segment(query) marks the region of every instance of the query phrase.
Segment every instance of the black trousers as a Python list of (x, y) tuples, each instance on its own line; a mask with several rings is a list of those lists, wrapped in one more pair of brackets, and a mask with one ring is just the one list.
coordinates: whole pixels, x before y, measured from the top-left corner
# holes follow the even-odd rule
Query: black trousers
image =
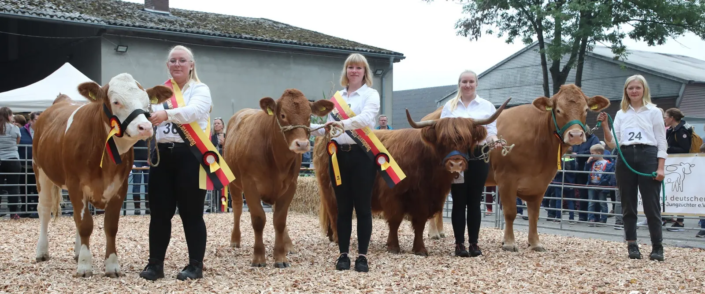
[[(468, 162), (468, 167), (464, 174), (465, 178), (463, 184), (451, 184), (451, 192), (453, 199), (452, 213), (451, 218), (456, 244), (464, 244), (464, 236), (466, 221), (468, 226), (469, 243), (472, 244), (478, 243), (479, 233), (481, 222), (481, 202), (485, 184), (489, 170), (489, 165), (482, 160), (474, 159), (482, 154), (479, 147), (476, 147), (473, 152), (474, 158)], [(466, 217), (466, 207), (467, 209), (467, 220)]]
[(203, 219), (204, 205), (206, 190), (199, 189), (199, 162), (185, 144), (177, 144), (172, 148), (160, 143), (158, 147), (160, 155), (160, 164), (156, 167), (150, 167), (150, 174), (148, 187), (151, 215), (149, 230), (150, 252), (150, 263), (163, 263), (171, 235), (171, 221), (177, 207), (182, 220), (189, 254), (190, 263), (202, 262), (204, 258), (207, 237), (205, 224)]
[(644, 173), (650, 173), (658, 169), (657, 146), (640, 145), (621, 146), (621, 150), (625, 158), (618, 157), (615, 174), (621, 199), (624, 228), (627, 241), (636, 241), (637, 237), (637, 220), (638, 192), (641, 193), (644, 212), (647, 218), (652, 244), (659, 244), (662, 242), (661, 211), (660, 200), (661, 182), (655, 180), (651, 177), (641, 176), (634, 173), (625, 165), (624, 160), (635, 170)]
[[(10, 174), (0, 176), (0, 182), (9, 185), (1, 188), (6, 191), (9, 196), (7, 197), (8, 201), (8, 208), (10, 212), (21, 212), (25, 211), (25, 206), (20, 204), (24, 202), (24, 195), (20, 196), (20, 186), (19, 188), (20, 175), (8, 175)], [(0, 165), (0, 173), (21, 173), (21, 168), (20, 161), (16, 158), (10, 158), (2, 161)]]
[(376, 164), (365, 153), (361, 147), (356, 144), (350, 145), (340, 145), (337, 154), (338, 164), (341, 177), (341, 186), (336, 186), (335, 178), (332, 163), (332, 159), (329, 165), (329, 172), (337, 203), (338, 208), (337, 227), (340, 253), (348, 253), (352, 228), (352, 213), (354, 207), (357, 220), (358, 250), (358, 254), (367, 254), (372, 228), (371, 200), (373, 187), (376, 176)]

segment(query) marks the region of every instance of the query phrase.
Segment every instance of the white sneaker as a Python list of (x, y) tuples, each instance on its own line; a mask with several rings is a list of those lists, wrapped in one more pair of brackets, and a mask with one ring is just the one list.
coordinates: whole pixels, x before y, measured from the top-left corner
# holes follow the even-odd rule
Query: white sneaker
[(637, 223), (637, 226), (647, 226), (647, 220), (643, 220), (643, 221)]

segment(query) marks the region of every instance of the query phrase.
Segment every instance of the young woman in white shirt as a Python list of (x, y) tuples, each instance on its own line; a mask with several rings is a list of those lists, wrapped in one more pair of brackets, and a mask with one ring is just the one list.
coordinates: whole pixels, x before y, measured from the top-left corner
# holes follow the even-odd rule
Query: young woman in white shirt
[[(338, 234), (340, 255), (336, 263), (336, 270), (346, 270), (350, 268), (349, 248), (352, 225), (352, 212), (354, 207), (357, 219), (358, 253), (354, 269), (359, 272), (368, 272), (367, 253), (372, 230), (371, 200), (373, 187), (377, 170), (376, 164), (352, 138), (344, 133), (338, 137), (331, 139), (337, 143), (337, 158), (342, 185), (338, 186), (333, 181), (332, 185), (334, 190), (338, 208), (337, 229)], [(372, 81), (371, 70), (365, 57), (359, 54), (351, 54), (345, 62), (341, 75), (342, 97), (356, 116), (338, 122), (329, 114), (325, 128), (311, 133), (315, 136), (321, 136), (330, 131), (330, 126), (335, 125), (347, 131), (351, 131), (365, 127), (374, 128), (380, 107), (380, 99), (378, 91), (372, 88)], [(335, 178), (333, 168), (331, 162), (329, 171), (332, 182)], [(311, 124), (311, 128), (316, 128), (321, 126), (316, 124)]]
[[(482, 255), (478, 242), (481, 219), (480, 204), (489, 170), (489, 165), (478, 158), (481, 154), (481, 148), (483, 144), (497, 140), (497, 130), (496, 121), (484, 126), (487, 130), (487, 138), (472, 150), (468, 150), (470, 158), (467, 169), (463, 174), (468, 176), (464, 178), (463, 183), (452, 184), (451, 193), (453, 197), (452, 218), (453, 229), (456, 241), (455, 256), (465, 257)], [(496, 110), (495, 106), (490, 102), (476, 95), (477, 81), (477, 76), (473, 71), (463, 71), (459, 77), (457, 95), (446, 103), (441, 114), (441, 118), (450, 117), (461, 117), (477, 119), (484, 119), (490, 117)], [(469, 240), (468, 250), (464, 245), (464, 233), (467, 220)], [(495, 148), (501, 148), (501, 144), (496, 144)], [(466, 220), (466, 207), (468, 211)]]
[[(614, 128), (620, 148), (622, 154), (618, 156), (616, 168), (616, 178), (621, 200), (625, 234), (628, 245), (628, 256), (632, 259), (642, 259), (637, 242), (637, 220), (638, 192), (642, 197), (644, 212), (647, 218), (652, 245), (651, 260), (664, 261), (662, 239), (660, 193), (662, 181), (664, 177), (664, 166), (667, 155), (666, 133), (661, 111), (652, 103), (648, 83), (642, 75), (635, 75), (627, 78), (624, 86), (621, 107), (614, 119)], [(603, 112), (597, 117), (602, 124), (606, 142), (610, 148), (615, 148), (616, 144), (607, 121), (607, 114)], [(635, 170), (642, 173), (651, 173), (656, 171), (657, 177), (649, 177), (638, 175), (630, 170), (626, 165), (625, 161)]]
[[(164, 277), (163, 267), (165, 255), (171, 238), (171, 221), (178, 206), (183, 225), (188, 249), (189, 263), (176, 277), (181, 280), (202, 278), (203, 262), (206, 246), (207, 235), (203, 215), (206, 190), (199, 189), (199, 177), (200, 161), (192, 152), (177, 131), (175, 124), (189, 124), (195, 121), (206, 133), (212, 101), (209, 87), (200, 81), (196, 72), (196, 64), (192, 52), (186, 47), (176, 46), (169, 53), (166, 64), (171, 76), (183, 94), (184, 106), (165, 110), (163, 105), (153, 105), (150, 121), (157, 128), (155, 133), (159, 155), (159, 166), (150, 167), (149, 174), (148, 192), (151, 212), (149, 230), (149, 257), (148, 264), (140, 274), (143, 279), (154, 280)], [(156, 158), (150, 158), (149, 161), (155, 162)]]

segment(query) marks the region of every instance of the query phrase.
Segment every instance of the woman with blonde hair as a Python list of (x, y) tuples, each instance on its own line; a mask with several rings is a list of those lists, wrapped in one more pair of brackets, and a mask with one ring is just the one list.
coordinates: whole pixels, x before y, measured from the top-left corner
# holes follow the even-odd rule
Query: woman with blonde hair
[[(481, 219), (480, 203), (485, 186), (485, 182), (489, 172), (489, 165), (482, 160), (478, 159), (481, 154), (482, 144), (491, 143), (498, 140), (496, 121), (484, 126), (487, 130), (487, 138), (472, 150), (468, 150), (470, 159), (466, 170), (467, 174), (463, 173), (462, 183), (451, 184), (451, 192), (453, 199), (453, 203), (451, 219), (455, 238), (455, 255), (462, 257), (475, 257), (483, 254), (478, 244)], [(459, 75), (457, 94), (445, 104), (440, 117), (460, 117), (478, 119), (485, 119), (491, 117), (496, 111), (496, 107), (490, 102), (480, 97), (476, 92), (478, 83), (477, 76), (473, 71), (467, 70)], [(469, 247), (464, 247), (464, 234), (467, 222)], [(501, 148), (502, 144), (496, 144), (494, 148)]]
[[(140, 274), (143, 279), (156, 280), (164, 277), (163, 265), (171, 234), (171, 221), (177, 207), (183, 224), (188, 249), (189, 263), (176, 277), (181, 280), (202, 278), (203, 262), (206, 246), (206, 228), (203, 218), (204, 202), (207, 191), (199, 188), (199, 170), (201, 166), (200, 159), (195, 156), (183, 136), (181, 125), (188, 125), (195, 122), (206, 133), (212, 101), (209, 87), (200, 81), (196, 72), (196, 62), (190, 49), (183, 46), (175, 46), (170, 50), (166, 63), (171, 79), (165, 84), (174, 89), (176, 97), (181, 93), (184, 105), (170, 105), (166, 110), (164, 105), (153, 105), (150, 120), (157, 127), (155, 135), (160, 159), (158, 166), (150, 166), (148, 189), (150, 208), (149, 243), (149, 257), (148, 264)], [(156, 158), (150, 158), (152, 162)]]
[[(628, 256), (632, 259), (642, 259), (637, 242), (638, 193), (642, 195), (643, 209), (646, 216), (652, 244), (651, 260), (664, 261), (664, 255), (662, 241), (661, 214), (660, 197), (661, 185), (664, 178), (664, 166), (667, 155), (666, 133), (661, 111), (652, 103), (648, 83), (642, 75), (635, 75), (626, 79), (624, 87), (620, 110), (616, 114), (613, 127), (620, 145), (615, 173), (619, 192), (621, 197), (622, 210), (625, 234), (628, 245)], [(610, 148), (615, 148), (616, 144), (609, 127), (606, 112), (598, 114), (598, 120), (602, 122), (603, 129), (605, 136), (605, 141)], [(635, 170), (642, 173), (657, 173), (656, 177), (647, 177), (636, 174), (627, 167), (626, 162)]]
[[(367, 253), (372, 230), (371, 200), (373, 186), (377, 170), (376, 165), (365, 152), (364, 147), (359, 146), (351, 137), (345, 133), (331, 140), (336, 144), (338, 166), (342, 184), (338, 185), (332, 183), (338, 207), (337, 230), (338, 234), (340, 255), (336, 263), (336, 270), (348, 270), (350, 266), (350, 260), (348, 256), (352, 226), (352, 212), (354, 207), (357, 219), (358, 253), (354, 269), (359, 272), (368, 272)], [(363, 55), (355, 53), (350, 55), (345, 62), (341, 74), (342, 98), (356, 115), (347, 119), (336, 121), (330, 113), (324, 128), (311, 133), (315, 136), (322, 136), (329, 132), (332, 124), (347, 131), (352, 131), (366, 127), (374, 128), (380, 107), (380, 99), (379, 94), (372, 86), (371, 70), (367, 61)], [(331, 160), (329, 171), (332, 181), (336, 178)], [(311, 128), (321, 127), (317, 124), (311, 124)]]

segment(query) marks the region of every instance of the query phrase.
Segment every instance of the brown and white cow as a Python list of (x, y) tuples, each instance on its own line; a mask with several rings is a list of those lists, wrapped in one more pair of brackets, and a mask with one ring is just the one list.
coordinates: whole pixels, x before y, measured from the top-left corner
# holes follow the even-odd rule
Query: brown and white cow
[(309, 131), (311, 114), (318, 116), (325, 116), (335, 107), (331, 101), (323, 100), (310, 103), (301, 91), (288, 88), (278, 100), (267, 97), (260, 99), (261, 110), (253, 109), (243, 109), (234, 114), (228, 122), (227, 135), (224, 145), (224, 158), (236, 178), (229, 186), (233, 197), (234, 225), (231, 237), (231, 246), (239, 248), (241, 243), (240, 219), (242, 212), (242, 191), (246, 198), (255, 234), (255, 242), (252, 266), (259, 267), (266, 266), (262, 233), (266, 222), (266, 216), (260, 201), (274, 205), (274, 221), (275, 236), (274, 253), (275, 267), (280, 268), (288, 267), (289, 263), (286, 255), (293, 245), (286, 229), (286, 220), (289, 206), (295, 193), (303, 154), (310, 150)]
[[(585, 142), (585, 131), (578, 123), (568, 127), (559, 140), (556, 130), (562, 128), (571, 121), (577, 120), (585, 124), (588, 111), (600, 112), (611, 104), (608, 99), (602, 96), (587, 97), (580, 88), (572, 84), (561, 85), (559, 92), (550, 98), (542, 97), (536, 98), (531, 105), (521, 105), (506, 110), (497, 120), (498, 131), (508, 143), (516, 145), (507, 156), (502, 156), (500, 150), (492, 150), (490, 158), (490, 171), (485, 186), (497, 186), (506, 223), (504, 233), (503, 249), (509, 251), (519, 251), (514, 239), (513, 224), (516, 217), (516, 197), (520, 198), (527, 202), (529, 218), (529, 234), (528, 239), (531, 250), (546, 251), (539, 241), (537, 227), (540, 205), (547, 188), (557, 171), (559, 148), (561, 156), (566, 153), (569, 146)], [(442, 231), (442, 215), (438, 214), (430, 223), (434, 232), (432, 237), (438, 236), (435, 232)], [(553, 119), (552, 111), (555, 115), (555, 124)]]
[[(429, 255), (423, 241), (423, 233), (426, 221), (435, 214), (441, 211), (452, 182), (467, 166), (467, 159), (462, 155), (456, 155), (453, 151), (465, 153), (488, 135), (483, 125), (494, 122), (510, 100), (507, 100), (490, 118), (479, 120), (464, 118), (448, 118), (424, 121), (417, 123), (412, 120), (407, 109), (407, 118), (413, 129), (385, 130), (373, 130), (374, 133), (389, 151), (407, 177), (394, 187), (390, 189), (381, 177), (377, 175), (372, 198), (372, 212), (382, 212), (388, 223), (390, 231), (387, 242), (388, 252), (399, 253), (398, 229), (405, 216), (410, 218), (415, 234), (412, 252), (418, 255)], [(336, 223), (337, 219), (337, 206), (328, 171), (329, 156), (325, 150), (326, 143), (318, 140), (314, 149), (314, 161), (321, 199), (319, 220), (330, 241), (337, 241)]]
[[(152, 125), (145, 115), (151, 100), (158, 104), (172, 96), (172, 91), (163, 85), (144, 90), (131, 75), (123, 73), (112, 78), (108, 84), (101, 86), (93, 82), (82, 83), (77, 87), (80, 93), (91, 101), (87, 103), (72, 103), (69, 99), (54, 104), (45, 111), (36, 123), (33, 144), (33, 167), (36, 172), (39, 197), (40, 234), (36, 250), (36, 261), (49, 260), (47, 231), (51, 213), (56, 218), (60, 215), (61, 188), (67, 189), (74, 212), (74, 218), (77, 230), (73, 257), (78, 261), (76, 276), (87, 277), (92, 275), (92, 256), (89, 239), (93, 229), (93, 221), (89, 211), (88, 202), (100, 209), (105, 209), (104, 231), (106, 236), (105, 276), (115, 277), (121, 275), (116, 249), (115, 238), (118, 229), (119, 213), (127, 192), (129, 174), (133, 164), (133, 145), (139, 140), (147, 139), (153, 134)], [(104, 148), (110, 128), (110, 119), (104, 108), (105, 107), (124, 124), (123, 136), (114, 138), (122, 164), (117, 165), (112, 161)], [(133, 112), (137, 113), (129, 122), (128, 118)]]

